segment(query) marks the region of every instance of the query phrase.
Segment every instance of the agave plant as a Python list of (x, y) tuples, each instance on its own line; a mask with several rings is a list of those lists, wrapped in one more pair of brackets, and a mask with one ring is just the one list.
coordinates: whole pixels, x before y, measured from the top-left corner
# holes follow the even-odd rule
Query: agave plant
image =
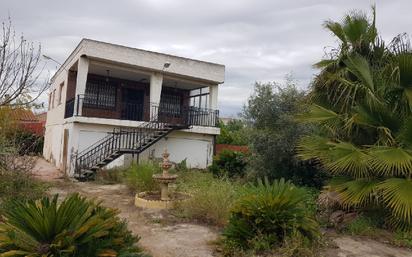
[(52, 198), (45, 197), (38, 200), (25, 202), (17, 201), (12, 202), (9, 209), (4, 212), (3, 221), (0, 225), (0, 256), (116, 256), (141, 256), (139, 248), (134, 246), (138, 239), (127, 230), (126, 224), (117, 217), (117, 211), (103, 207), (99, 204), (75, 194), (64, 199), (59, 205), (57, 195)]
[(305, 189), (297, 187), (282, 178), (271, 183), (266, 180), (263, 182), (260, 180), (257, 185), (251, 185), (245, 188), (242, 195), (235, 203), (231, 213), (231, 217), (227, 226), (223, 234), (228, 242), (242, 248), (256, 248), (256, 241), (260, 244), (266, 245), (269, 249), (276, 245), (280, 245), (289, 237), (297, 233), (307, 239), (313, 240), (319, 237), (319, 230), (317, 222), (313, 219), (313, 213), (308, 212), (307, 204), (309, 197), (308, 193)]
[[(343, 24), (335, 23), (333, 27), (327, 26), (341, 41), (338, 51), (328, 60), (324, 61), (320, 74), (314, 80), (311, 95), (312, 104), (309, 113), (298, 118), (302, 121), (317, 124), (319, 129), (313, 134), (302, 139), (298, 147), (298, 155), (303, 159), (316, 159), (335, 176), (329, 186), (339, 194), (345, 207), (381, 206), (391, 213), (390, 223), (398, 228), (410, 228), (412, 224), (412, 61), (412, 50), (405, 35), (398, 36), (386, 48), (383, 41), (371, 36), (373, 31), (377, 31), (375, 27), (375, 11), (372, 20), (370, 22), (365, 15), (345, 18)], [(352, 34), (359, 40), (347, 40)], [(350, 23), (351, 29), (336, 29), (348, 27)], [(340, 34), (344, 32), (345, 38)]]

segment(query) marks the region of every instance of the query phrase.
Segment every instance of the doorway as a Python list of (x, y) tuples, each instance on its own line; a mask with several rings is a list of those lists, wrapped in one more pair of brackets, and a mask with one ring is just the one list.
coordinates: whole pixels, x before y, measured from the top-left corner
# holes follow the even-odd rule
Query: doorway
[(142, 90), (133, 89), (129, 88), (124, 88), (122, 91), (122, 107), (121, 118), (127, 120), (141, 121), (143, 119), (144, 97), (144, 91)]

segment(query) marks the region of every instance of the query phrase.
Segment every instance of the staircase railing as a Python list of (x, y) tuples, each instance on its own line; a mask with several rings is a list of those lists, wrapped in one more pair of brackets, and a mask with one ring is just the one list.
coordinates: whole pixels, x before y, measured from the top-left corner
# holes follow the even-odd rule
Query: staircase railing
[[(183, 118), (185, 124), (180, 124), (176, 127), (171, 125), (161, 118), (159, 119), (160, 116), (165, 117), (164, 113), (159, 115), (159, 106), (155, 104), (151, 104), (150, 113), (150, 121), (146, 123), (142, 127), (130, 129), (116, 128), (106, 136), (74, 156), (75, 164), (75, 173), (80, 176), (83, 169), (90, 169), (96, 167), (101, 163), (109, 158), (115, 158), (124, 153), (139, 153), (162, 138), (164, 136), (176, 128), (180, 128), (186, 125), (187, 118)], [(186, 117), (187, 113), (182, 116)]]

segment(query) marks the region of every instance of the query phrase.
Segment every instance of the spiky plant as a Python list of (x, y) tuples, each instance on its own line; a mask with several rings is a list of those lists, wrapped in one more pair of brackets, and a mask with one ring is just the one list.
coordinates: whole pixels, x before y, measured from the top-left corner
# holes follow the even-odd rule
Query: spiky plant
[(45, 197), (38, 200), (25, 202), (15, 201), (10, 204), (9, 209), (5, 211), (0, 224), (0, 256), (116, 256), (142, 256), (139, 249), (134, 245), (138, 239), (127, 230), (126, 224), (117, 217), (118, 211), (103, 207), (99, 204), (78, 195), (74, 194), (64, 199), (59, 205), (57, 195), (51, 198)]
[(389, 222), (396, 227), (408, 229), (412, 227), (412, 65), (412, 53), (409, 42), (404, 35), (396, 37), (387, 48), (383, 41), (378, 39), (375, 26), (375, 12), (373, 12), (373, 20), (369, 21), (365, 15), (350, 15), (345, 18), (343, 23), (328, 22), (326, 27), (342, 41), (340, 45), (329, 60), (320, 62), (321, 72), (314, 80), (311, 95), (312, 104), (309, 113), (298, 118), (302, 121), (317, 124), (319, 131), (302, 139), (298, 147), (298, 155), (303, 159), (316, 159), (335, 176), (329, 186), (339, 194), (345, 207), (361, 207), (378, 206), (386, 209), (392, 214)]
[(259, 181), (257, 185), (251, 185), (245, 188), (242, 196), (235, 203), (231, 213), (231, 217), (227, 226), (224, 232), (226, 242), (230, 243), (242, 248), (256, 248), (256, 245), (266, 246), (269, 249), (283, 244), (284, 240), (296, 233), (298, 233), (307, 239), (312, 240), (318, 238), (319, 234), (318, 225), (312, 216), (306, 205), (309, 198), (309, 194), (305, 189), (296, 187), (290, 182), (280, 179), (270, 183), (266, 179), (264, 182)]

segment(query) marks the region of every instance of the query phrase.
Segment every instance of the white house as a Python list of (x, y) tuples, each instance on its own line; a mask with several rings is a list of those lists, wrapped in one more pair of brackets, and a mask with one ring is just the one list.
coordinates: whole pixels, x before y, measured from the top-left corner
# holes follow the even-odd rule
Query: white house
[(92, 174), (104, 166), (127, 164), (133, 158), (141, 160), (151, 157), (159, 158), (165, 146), (171, 154), (170, 161), (179, 162), (186, 159), (189, 167), (205, 168), (212, 163), (215, 137), (221, 132), (216, 126), (218, 118), (218, 86), (224, 82), (225, 67), (222, 65), (92, 40), (83, 39), (58, 70), (51, 80), (43, 154), (45, 158), (69, 175), (81, 177)]

